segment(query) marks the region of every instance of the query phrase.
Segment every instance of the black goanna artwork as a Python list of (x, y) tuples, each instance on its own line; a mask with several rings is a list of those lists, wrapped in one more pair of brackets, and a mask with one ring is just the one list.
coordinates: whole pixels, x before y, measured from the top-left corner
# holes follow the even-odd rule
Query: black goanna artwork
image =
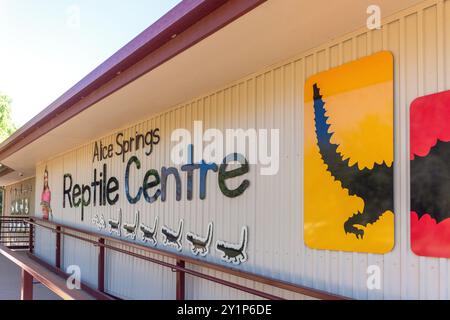
[(427, 155), (422, 157), (417, 155), (411, 162), (411, 211), (416, 212), (419, 218), (426, 214), (428, 214), (439, 223), (446, 219), (450, 218), (450, 142), (447, 142), (438, 140)]
[(364, 202), (364, 208), (362, 212), (357, 212), (346, 221), (343, 226), (345, 233), (350, 233), (355, 235), (357, 239), (362, 239), (364, 235), (364, 231), (356, 226), (361, 226), (365, 227), (369, 224), (373, 224), (378, 221), (381, 215), (388, 210), (393, 212), (393, 168), (385, 163), (379, 164), (375, 163), (373, 169), (364, 168), (361, 171), (356, 163), (350, 167), (348, 159), (344, 159), (342, 155), (337, 151), (338, 145), (332, 143), (331, 138), (334, 132), (329, 132), (330, 126), (327, 122), (329, 117), (326, 114), (325, 103), (318, 87), (315, 83), (313, 86), (314, 102), (315, 127), (319, 150), (323, 161), (327, 167), (327, 169), (335, 179), (341, 182), (342, 188), (347, 189), (350, 196), (354, 195), (360, 197)]
[(171, 246), (175, 248), (179, 251), (183, 250), (182, 249), (182, 245), (181, 240), (182, 242), (183, 224), (183, 219), (181, 219), (179, 223), (179, 227), (178, 232), (175, 231), (165, 226), (162, 227), (161, 232), (162, 233), (164, 237), (163, 244), (166, 246)]
[(248, 230), (247, 226), (242, 227), (241, 242), (238, 244), (231, 244), (224, 241), (220, 240), (216, 242), (216, 250), (222, 252), (221, 259), (229, 263), (232, 263), (237, 265), (246, 261), (247, 261), (247, 254)]
[(191, 252), (195, 255), (206, 256), (209, 252), (210, 242), (211, 244), (213, 233), (213, 224), (211, 221), (208, 225), (207, 237), (206, 235), (205, 239), (198, 235), (188, 232), (186, 236), (187, 241), (190, 242), (191, 246)]
[(142, 241), (145, 242), (149, 242), (154, 246), (158, 245), (157, 244), (157, 233), (158, 217), (155, 217), (153, 228), (151, 228), (142, 223), (141, 222), (140, 229), (142, 233)]
[(135, 212), (134, 223), (130, 224), (126, 223), (123, 224), (123, 229), (125, 232), (125, 237), (130, 238), (134, 240), (136, 237), (138, 229), (140, 217), (140, 213), (141, 212), (137, 211)]
[(109, 234), (116, 233), (120, 238), (121, 234), (122, 214), (122, 211), (123, 210), (119, 209), (119, 215), (117, 220), (111, 219), (110, 218), (108, 222), (109, 226)]

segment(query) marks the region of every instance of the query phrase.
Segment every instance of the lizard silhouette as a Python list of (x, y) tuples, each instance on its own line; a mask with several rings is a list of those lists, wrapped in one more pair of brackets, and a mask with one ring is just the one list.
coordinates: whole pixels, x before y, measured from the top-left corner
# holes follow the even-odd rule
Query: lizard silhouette
[(411, 211), (416, 212), (419, 218), (428, 213), (438, 224), (446, 219), (450, 218), (450, 161), (450, 142), (437, 140), (436, 144), (432, 147), (427, 155), (423, 156), (415, 155), (415, 159), (411, 161)]
[(321, 157), (331, 175), (337, 180), (341, 182), (342, 188), (347, 189), (349, 194), (360, 197), (364, 202), (364, 208), (362, 212), (356, 212), (346, 220), (343, 227), (346, 234), (350, 233), (355, 235), (357, 239), (362, 239), (364, 235), (364, 230), (357, 226), (365, 227), (369, 224), (375, 224), (383, 213), (389, 210), (393, 212), (393, 168), (385, 163), (379, 164), (375, 163), (372, 169), (365, 168), (360, 170), (357, 164), (349, 166), (349, 159), (344, 159), (342, 155), (337, 151), (338, 145), (332, 143), (331, 138), (334, 132), (330, 132), (330, 124), (326, 123), (329, 117), (326, 114), (325, 104), (320, 93), (320, 89), (317, 84), (313, 84), (313, 88), (315, 127), (318, 145)]

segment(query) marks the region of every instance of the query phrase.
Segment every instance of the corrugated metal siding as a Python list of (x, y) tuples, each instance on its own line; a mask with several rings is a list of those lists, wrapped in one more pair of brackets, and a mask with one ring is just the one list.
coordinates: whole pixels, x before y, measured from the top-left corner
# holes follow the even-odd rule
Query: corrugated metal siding
[(54, 234), (49, 230), (41, 228), (37, 228), (34, 235), (35, 243), (34, 253), (43, 260), (48, 263), (54, 265), (55, 263), (55, 250), (56, 240)]
[[(215, 239), (239, 239), (241, 225), (249, 225), (249, 260), (239, 268), (255, 273), (359, 299), (449, 299), (449, 265), (447, 259), (419, 258), (411, 252), (409, 238), (409, 104), (418, 96), (450, 88), (450, 1), (425, 1), (422, 5), (404, 11), (385, 21), (381, 30), (369, 31), (365, 29), (331, 42), (203, 97), (124, 130), (126, 137), (143, 128), (161, 128), (162, 142), (144, 164), (143, 168), (159, 168), (170, 163), (170, 132), (181, 127), (192, 129), (193, 120), (204, 120), (204, 128), (280, 128), (280, 170), (277, 176), (260, 176), (258, 167), (252, 166), (249, 175), (251, 186), (243, 196), (231, 200), (220, 195), (212, 175), (208, 177), (206, 201), (198, 201), (197, 189), (193, 201), (170, 202), (175, 192), (172, 184), (169, 189), (169, 199), (166, 203), (156, 202), (150, 206), (141, 201), (133, 209), (124, 211), (124, 220), (132, 222), (134, 209), (140, 209), (144, 223), (151, 225), (157, 213), (161, 223), (176, 227), (180, 218), (185, 218), (185, 230), (203, 234), (209, 220), (215, 223)], [(305, 247), (303, 240), (303, 148), (302, 143), (303, 121), (303, 86), (307, 76), (381, 50), (390, 50), (394, 53), (395, 65), (395, 247), (391, 254), (381, 255), (312, 250)], [(127, 298), (156, 298), (173, 299), (175, 295), (175, 276), (170, 270), (115, 253), (107, 253), (107, 289), (113, 294)], [(88, 182), (92, 173), (91, 163), (92, 143), (48, 162), (51, 185), (60, 186), (63, 174), (70, 171), (78, 182)], [(82, 264), (87, 281), (95, 284), (96, 249), (91, 249), (77, 241), (64, 239), (64, 265), (71, 263)], [(187, 297), (193, 299), (238, 299), (252, 297), (228, 288), (187, 276)], [(62, 188), (52, 189), (55, 220), (65, 223), (77, 224), (79, 212), (74, 209), (62, 209)], [(366, 286), (368, 264), (381, 266), (383, 279), (381, 290), (368, 290)], [(54, 241), (39, 230), (37, 237), (37, 254), (51, 260), (53, 252), (50, 248)], [(302, 297), (243, 280), (247, 285), (289, 298)], [(107, 161), (110, 173), (122, 177), (123, 163)], [(37, 190), (42, 184), (42, 174), (45, 164), (39, 164), (37, 168)], [(115, 216), (118, 207), (127, 208), (125, 197), (121, 197), (121, 203), (114, 208), (106, 208)], [(235, 278), (217, 272), (201, 270), (230, 281)], [(220, 263), (217, 253), (213, 252), (206, 260)], [(88, 207), (85, 211), (86, 222), (96, 212)], [(114, 135), (104, 138), (103, 142), (113, 142)], [(146, 158), (140, 150), (135, 154), (141, 159)], [(186, 247), (183, 253), (190, 254)]]
[[(108, 292), (116, 296), (127, 299), (175, 299), (175, 292), (176, 282), (175, 273), (164, 267), (132, 257), (123, 255), (123, 254), (109, 250), (107, 250), (106, 261), (105, 287)], [(161, 260), (161, 256), (145, 253), (138, 250), (132, 250), (133, 252), (145, 255), (145, 256)], [(163, 261), (167, 263), (176, 264), (175, 260), (168, 258), (164, 258)], [(117, 246), (119, 248), (128, 249), (122, 246)]]

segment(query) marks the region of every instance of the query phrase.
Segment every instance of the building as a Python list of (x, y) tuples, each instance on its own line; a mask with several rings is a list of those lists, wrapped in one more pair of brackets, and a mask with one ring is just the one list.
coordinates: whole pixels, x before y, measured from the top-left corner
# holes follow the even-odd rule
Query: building
[[(410, 105), (418, 98), (450, 89), (450, 0), (378, 0), (383, 18), (379, 29), (365, 26), (371, 1), (287, 0), (183, 1), (55, 101), (0, 146), (0, 161), (3, 166), (0, 182), (6, 189), (5, 211), (9, 215), (28, 198), (29, 213), (34, 219), (34, 254), (44, 262), (66, 271), (71, 265), (80, 267), (82, 283), (122, 299), (230, 299), (254, 298), (253, 291), (290, 299), (331, 298), (335, 295), (357, 299), (448, 299), (450, 295), (449, 262), (442, 250), (423, 250), (420, 225), (411, 214), (414, 185), (410, 151)], [(194, 136), (198, 120), (203, 130), (252, 129), (279, 133), (279, 164), (261, 161), (248, 164), (249, 155), (242, 151), (234, 158), (225, 153), (214, 165), (193, 161), (196, 148), (185, 149), (185, 164), (173, 163), (173, 131), (183, 128)], [(380, 171), (375, 180), (347, 180), (347, 173), (335, 173), (340, 164), (326, 151), (326, 143), (334, 147), (356, 172)], [(22, 197), (13, 192), (25, 184), (30, 194)], [(193, 271), (173, 273), (169, 264)], [(160, 264), (127, 254), (130, 253), (164, 262)], [(368, 187), (367, 182), (384, 184), (382, 188)], [(276, 174), (264, 174), (264, 169), (275, 168)], [(347, 101), (363, 101), (357, 108)], [(115, 248), (94, 246), (97, 241)], [(130, 242), (148, 249), (127, 246)], [(263, 147), (260, 139), (256, 142), (259, 151)], [(99, 277), (99, 262), (104, 272)], [(277, 150), (271, 142), (268, 150)]]

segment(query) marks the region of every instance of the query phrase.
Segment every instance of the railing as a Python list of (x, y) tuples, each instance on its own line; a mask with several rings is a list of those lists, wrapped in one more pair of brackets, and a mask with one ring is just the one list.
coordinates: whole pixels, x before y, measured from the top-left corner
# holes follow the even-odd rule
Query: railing
[[(30, 240), (33, 241), (33, 229), (38, 227), (50, 230), (55, 234), (56, 243), (55, 252), (55, 266), (48, 265), (49, 268), (53, 268), (55, 272), (64, 273), (61, 269), (62, 236), (68, 236), (89, 243), (98, 248), (98, 265), (97, 263), (98, 275), (97, 288), (92, 288), (82, 283), (83, 288), (108, 294), (105, 291), (105, 256), (106, 250), (109, 250), (121, 253), (169, 268), (176, 274), (176, 300), (185, 300), (185, 276), (186, 274), (226, 286), (267, 299), (274, 300), (282, 300), (282, 297), (277, 296), (236, 283), (193, 270), (185, 266), (188, 264), (216, 271), (243, 279), (252, 281), (284, 290), (304, 295), (313, 298), (331, 300), (344, 300), (349, 298), (341, 296), (335, 295), (322, 291), (270, 278), (208, 262), (145, 246), (132, 242), (126, 241), (100, 234), (65, 225), (36, 218), (31, 218), (29, 222), (31, 226), (30, 236)], [(161, 257), (167, 257), (175, 260), (177, 263), (170, 263), (159, 259), (146, 256), (129, 249), (137, 249), (143, 252), (155, 254)], [(30, 242), (30, 252), (33, 253), (34, 242)], [(40, 260), (36, 256), (35, 259)]]
[(29, 217), (0, 216), (0, 244), (1, 244), (11, 249), (29, 249), (30, 239), (30, 230)]

